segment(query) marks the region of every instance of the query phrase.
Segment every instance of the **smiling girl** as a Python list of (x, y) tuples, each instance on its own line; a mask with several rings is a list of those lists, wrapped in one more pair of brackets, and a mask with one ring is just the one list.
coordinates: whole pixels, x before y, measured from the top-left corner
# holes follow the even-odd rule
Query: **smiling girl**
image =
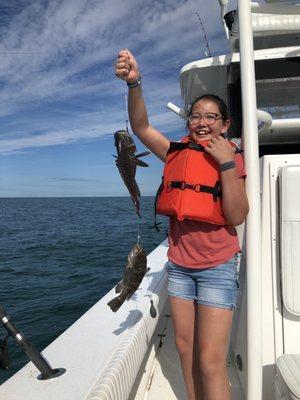
[(170, 141), (149, 123), (141, 88), (141, 82), (138, 64), (133, 55), (126, 49), (119, 52), (115, 68), (116, 76), (126, 81), (129, 89), (128, 104), (130, 122), (133, 131), (147, 147), (165, 163), (163, 183), (158, 202), (158, 212), (170, 216), (168, 261), (165, 267), (168, 274), (168, 291), (176, 344), (180, 359), (189, 400), (230, 400), (230, 389), (227, 375), (226, 358), (227, 345), (238, 288), (238, 268), (240, 249), (235, 227), (244, 221), (248, 212), (248, 204), (244, 184), (245, 174), (242, 156), (233, 144), (223, 138), (230, 125), (230, 121), (225, 103), (218, 96), (207, 94), (196, 99), (190, 107), (187, 123), (188, 133), (179, 144)]

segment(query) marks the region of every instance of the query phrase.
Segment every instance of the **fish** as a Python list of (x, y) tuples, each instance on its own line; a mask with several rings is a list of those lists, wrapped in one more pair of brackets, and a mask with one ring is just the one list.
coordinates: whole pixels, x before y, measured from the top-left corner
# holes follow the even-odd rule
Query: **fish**
[(139, 159), (142, 157), (150, 154), (150, 151), (146, 151), (142, 153), (136, 155), (135, 153), (137, 150), (134, 142), (131, 136), (128, 131), (124, 130), (120, 130), (114, 133), (115, 145), (117, 152), (117, 156), (113, 156), (116, 158), (116, 165), (118, 169), (123, 181), (129, 192), (137, 213), (141, 219), (139, 199), (140, 195), (141, 196), (139, 188), (135, 179), (136, 169), (137, 166), (148, 167), (148, 164)]
[(114, 313), (121, 307), (125, 300), (129, 300), (132, 295), (138, 288), (145, 274), (150, 270), (147, 266), (147, 259), (146, 254), (144, 249), (141, 245), (137, 243), (132, 248), (128, 255), (127, 259), (127, 263), (125, 267), (123, 275), (123, 279), (116, 285), (115, 290), (119, 295), (108, 302), (107, 304)]

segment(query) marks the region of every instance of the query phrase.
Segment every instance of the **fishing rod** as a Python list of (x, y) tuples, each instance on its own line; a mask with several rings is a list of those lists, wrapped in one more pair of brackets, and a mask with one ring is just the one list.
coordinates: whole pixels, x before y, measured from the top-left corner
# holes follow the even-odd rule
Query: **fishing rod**
[(210, 49), (208, 40), (204, 26), (202, 22), (202, 20), (198, 12), (196, 10), (195, 13), (199, 20), (203, 31), (206, 44), (207, 51), (206, 49), (205, 53), (206, 57), (212, 57), (212, 55)]
[(13, 337), (13, 338), (17, 343), (25, 352), (31, 361), (41, 373), (38, 377), (38, 379), (43, 380), (49, 379), (57, 377), (61, 375), (66, 371), (64, 368), (52, 369), (48, 362), (45, 359), (38, 351), (25, 337), (15, 326), (10, 318), (2, 306), (0, 306), (0, 319), (3, 325), (7, 332), (7, 336), (2, 340), (0, 340), (0, 366), (4, 369), (9, 369), (9, 356), (8, 352), (7, 343), (9, 336)]

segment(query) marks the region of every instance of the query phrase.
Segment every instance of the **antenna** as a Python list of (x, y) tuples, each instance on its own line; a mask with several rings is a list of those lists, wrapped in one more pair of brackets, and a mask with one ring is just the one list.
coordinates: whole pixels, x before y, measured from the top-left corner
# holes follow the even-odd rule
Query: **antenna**
[(206, 57), (212, 57), (212, 56), (209, 46), (208, 40), (202, 20), (200, 16), (196, 10), (195, 13), (199, 20), (202, 27), (206, 43), (206, 46), (207, 50), (205, 52)]

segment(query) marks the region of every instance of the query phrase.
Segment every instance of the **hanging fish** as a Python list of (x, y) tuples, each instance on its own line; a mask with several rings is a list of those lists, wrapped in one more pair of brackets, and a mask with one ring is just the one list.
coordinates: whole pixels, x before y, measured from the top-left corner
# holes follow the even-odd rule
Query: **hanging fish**
[(117, 151), (116, 161), (116, 165), (125, 184), (129, 192), (136, 209), (137, 214), (141, 217), (140, 210), (139, 202), (140, 192), (139, 188), (135, 179), (136, 169), (137, 166), (148, 167), (148, 165), (140, 159), (142, 157), (151, 153), (147, 151), (136, 155), (135, 153), (137, 150), (134, 142), (131, 136), (128, 132), (124, 130), (119, 131), (115, 132), (114, 136), (115, 140), (115, 144)]
[(127, 263), (123, 275), (123, 279), (115, 288), (116, 293), (121, 293), (106, 304), (114, 311), (112, 312), (116, 312), (124, 302), (127, 298), (127, 301), (137, 289), (139, 286), (145, 274), (149, 269), (147, 266), (147, 261), (146, 254), (143, 247), (139, 244), (135, 244), (132, 248), (128, 256)]

